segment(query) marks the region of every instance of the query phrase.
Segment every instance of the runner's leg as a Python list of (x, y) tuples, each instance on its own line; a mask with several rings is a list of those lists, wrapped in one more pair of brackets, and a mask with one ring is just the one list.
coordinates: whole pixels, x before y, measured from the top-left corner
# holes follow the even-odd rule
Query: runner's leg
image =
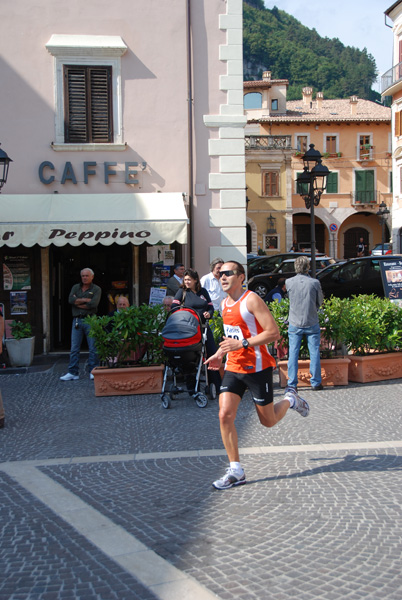
[(241, 397), (231, 392), (222, 392), (219, 397), (219, 413), (220, 427), (222, 440), (224, 445), (230, 462), (240, 462), (239, 458), (238, 441), (237, 431), (235, 425), (235, 421), (237, 410), (241, 400)]

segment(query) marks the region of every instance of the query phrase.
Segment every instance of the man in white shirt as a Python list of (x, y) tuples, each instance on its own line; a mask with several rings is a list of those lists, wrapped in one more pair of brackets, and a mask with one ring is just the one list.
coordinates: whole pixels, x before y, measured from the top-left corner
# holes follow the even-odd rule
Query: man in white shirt
[(208, 292), (212, 301), (215, 310), (220, 310), (220, 306), (222, 301), (227, 295), (223, 290), (220, 281), (219, 275), (221, 267), (224, 263), (223, 259), (219, 258), (215, 258), (210, 265), (210, 273), (202, 277), (200, 281), (201, 282), (201, 286), (205, 288)]

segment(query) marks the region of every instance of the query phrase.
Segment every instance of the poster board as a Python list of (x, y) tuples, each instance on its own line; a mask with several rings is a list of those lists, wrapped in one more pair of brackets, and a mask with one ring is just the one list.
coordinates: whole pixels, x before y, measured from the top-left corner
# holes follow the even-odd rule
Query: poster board
[(392, 259), (380, 261), (381, 273), (385, 296), (402, 309), (402, 258), (392, 258)]
[(165, 287), (151, 287), (150, 293), (149, 304), (151, 305), (162, 304), (163, 299), (166, 295), (167, 288)]

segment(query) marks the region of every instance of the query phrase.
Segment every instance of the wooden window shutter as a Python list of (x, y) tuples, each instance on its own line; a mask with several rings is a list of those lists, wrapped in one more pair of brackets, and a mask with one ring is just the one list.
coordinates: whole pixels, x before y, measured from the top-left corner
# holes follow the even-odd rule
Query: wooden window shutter
[(111, 67), (74, 66), (66, 65), (64, 69), (65, 131), (65, 143), (113, 143), (112, 98), (112, 71)]
[(111, 102), (111, 68), (90, 68), (90, 92), (91, 96), (90, 100), (92, 141), (96, 143), (105, 143), (113, 141)]
[(395, 113), (395, 136), (400, 136), (401, 134), (401, 113), (402, 112), (398, 111), (396, 112)]
[(263, 180), (264, 183), (263, 188), (263, 196), (278, 196), (278, 185), (279, 173), (274, 171), (270, 172), (265, 172)]
[(326, 193), (331, 194), (338, 193), (338, 173), (334, 172), (330, 173), (327, 178), (327, 182)]

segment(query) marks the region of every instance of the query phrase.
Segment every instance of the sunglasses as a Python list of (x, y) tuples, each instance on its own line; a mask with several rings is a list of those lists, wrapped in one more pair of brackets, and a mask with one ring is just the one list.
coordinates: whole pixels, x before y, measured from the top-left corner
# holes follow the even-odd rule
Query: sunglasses
[(223, 276), (229, 277), (238, 273), (236, 270), (221, 270), (219, 274), (220, 279)]

